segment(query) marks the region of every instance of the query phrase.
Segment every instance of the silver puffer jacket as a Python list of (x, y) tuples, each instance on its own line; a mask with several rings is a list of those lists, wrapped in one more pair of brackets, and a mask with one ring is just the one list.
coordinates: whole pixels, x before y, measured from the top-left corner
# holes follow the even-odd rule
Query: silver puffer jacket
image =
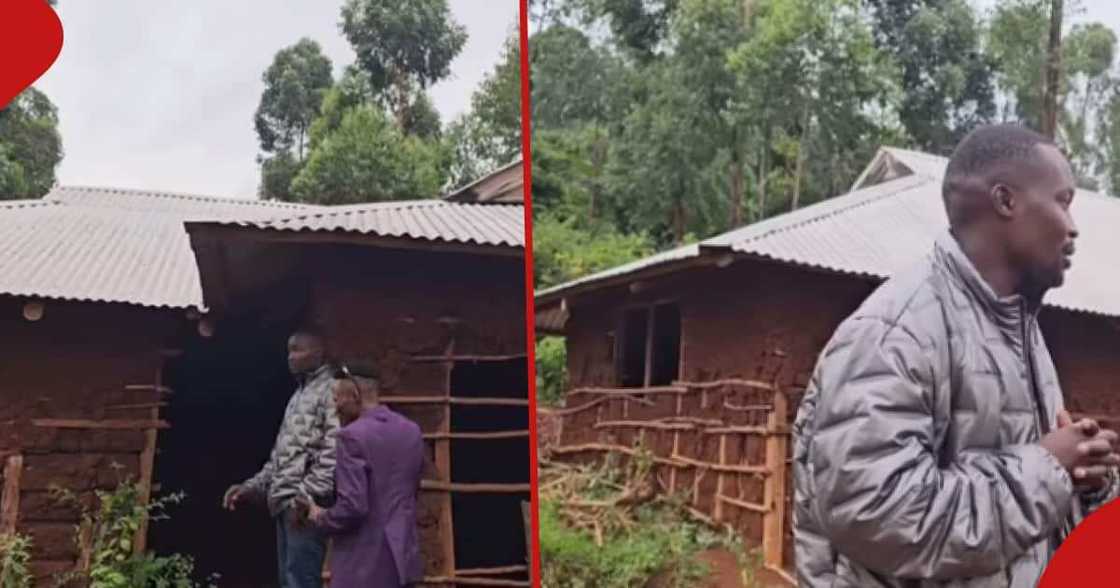
[(1056, 414), (1064, 407), (1057, 374), (1037, 324), (1037, 314), (1022, 297), (998, 298), (986, 283), (948, 232), (939, 239), (931, 256), (913, 271), (889, 280), (840, 326), (821, 356), (794, 425), (795, 538), (797, 574), (801, 587), (1034, 587), (1058, 544), (1087, 512), (1118, 495), (1115, 470), (1107, 487), (1092, 496), (1078, 495), (1066, 470), (1037, 442), (1056, 425)]

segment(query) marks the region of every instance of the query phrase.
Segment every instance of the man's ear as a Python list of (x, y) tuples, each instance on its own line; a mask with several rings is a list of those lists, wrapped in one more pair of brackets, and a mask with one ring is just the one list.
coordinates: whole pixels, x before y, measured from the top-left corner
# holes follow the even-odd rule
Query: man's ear
[(1005, 184), (1000, 183), (993, 186), (990, 191), (990, 196), (993, 207), (997, 214), (1005, 218), (1013, 217), (1017, 203), (1015, 195), (1011, 188)]

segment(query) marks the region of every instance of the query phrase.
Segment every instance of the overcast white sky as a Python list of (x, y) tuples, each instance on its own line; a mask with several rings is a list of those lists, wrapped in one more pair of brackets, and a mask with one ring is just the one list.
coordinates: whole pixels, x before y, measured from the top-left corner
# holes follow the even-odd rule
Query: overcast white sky
[[(61, 56), (37, 84), (59, 108), (65, 156), (57, 172), (62, 184), (135, 188), (254, 198), (258, 182), (257, 143), (252, 120), (263, 87), (261, 76), (277, 51), (304, 36), (317, 40), (334, 63), (336, 76), (355, 56), (338, 29), (342, 0), (181, 0), (172, 2), (145, 0), (60, 0), (57, 8), (66, 34)], [(452, 76), (430, 90), (435, 104), (445, 121), (468, 109), (471, 92), (498, 60), (505, 37), (517, 30), (518, 0), (449, 0), (454, 19), (466, 27), (470, 39), (452, 67)]]

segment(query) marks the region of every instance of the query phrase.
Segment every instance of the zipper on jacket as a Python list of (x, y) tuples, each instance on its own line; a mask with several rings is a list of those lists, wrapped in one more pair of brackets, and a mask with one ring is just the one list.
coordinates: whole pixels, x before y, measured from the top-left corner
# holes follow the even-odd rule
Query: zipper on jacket
[(1035, 414), (1037, 429), (1039, 433), (1039, 440), (1049, 432), (1049, 422), (1045, 412), (1045, 407), (1037, 381), (1036, 369), (1031, 342), (1031, 337), (1033, 324), (1025, 300), (1022, 306), (1023, 316), (1022, 325), (1023, 347), (1028, 375), (1028, 383), (1035, 406)]

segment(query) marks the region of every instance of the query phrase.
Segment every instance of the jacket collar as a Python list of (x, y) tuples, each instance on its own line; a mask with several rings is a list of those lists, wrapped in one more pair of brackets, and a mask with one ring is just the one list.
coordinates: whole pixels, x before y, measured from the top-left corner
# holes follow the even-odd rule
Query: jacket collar
[(936, 241), (934, 251), (935, 264), (942, 269), (948, 278), (962, 290), (974, 304), (1020, 351), (1023, 347), (1024, 321), (1030, 333), (1042, 303), (1033, 303), (1019, 293), (1001, 298), (982, 276), (960, 246), (957, 240), (949, 231), (944, 231)]
[(333, 371), (330, 365), (326, 363), (324, 364), (312, 372), (296, 374), (295, 378), (299, 386), (302, 387), (313, 381), (323, 377), (327, 374)]

